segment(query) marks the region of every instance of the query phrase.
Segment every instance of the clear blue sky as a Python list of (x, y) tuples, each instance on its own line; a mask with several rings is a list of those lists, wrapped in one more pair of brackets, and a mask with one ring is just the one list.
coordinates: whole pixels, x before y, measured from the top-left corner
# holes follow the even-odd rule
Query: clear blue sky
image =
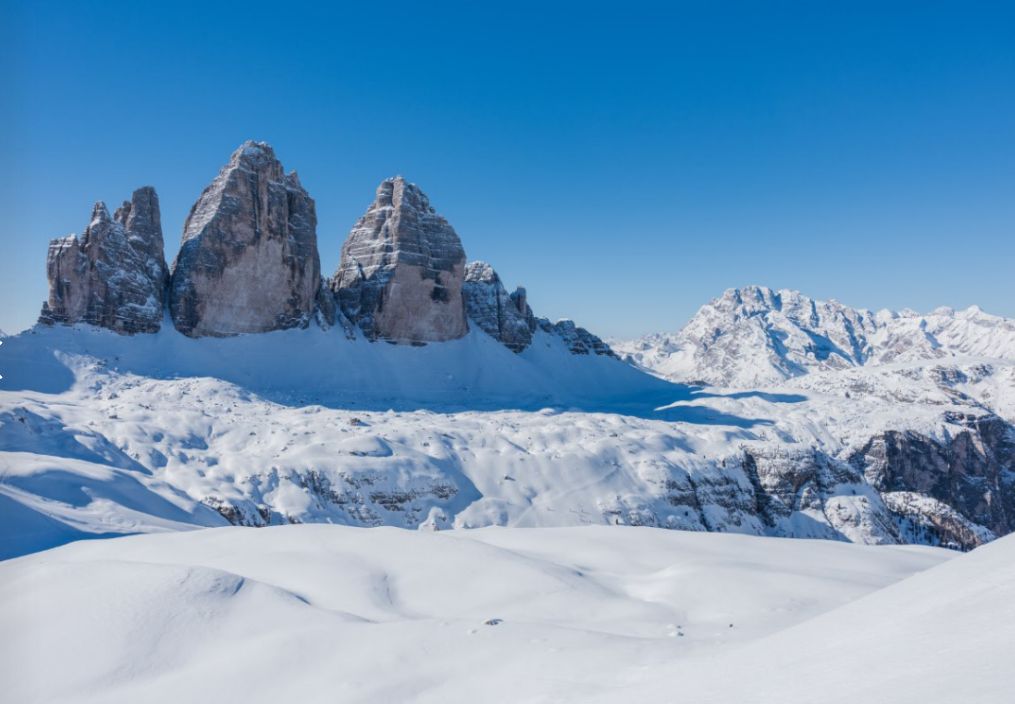
[(265, 3), (0, 2), (0, 147), (4, 156), (0, 177), (0, 328), (13, 332), (32, 323), (46, 294), (44, 263), (47, 239), (83, 230), (95, 199), (114, 205), (145, 183), (160, 192), (169, 261), (175, 256), (187, 210), (243, 139), (267, 139), (317, 200), (323, 269), (334, 271), (342, 241), (382, 178), (398, 173), (419, 184), (462, 236), (469, 258), (491, 261), (509, 286), (525, 284), (538, 314), (573, 319), (602, 335), (623, 336), (678, 328), (703, 303), (732, 286), (759, 283), (870, 308), (980, 305), (989, 311), (1015, 317), (1015, 14), (1010, 3), (938, 2), (749, 3), (463, 4), (364, 2), (334, 10), (290, 1)]

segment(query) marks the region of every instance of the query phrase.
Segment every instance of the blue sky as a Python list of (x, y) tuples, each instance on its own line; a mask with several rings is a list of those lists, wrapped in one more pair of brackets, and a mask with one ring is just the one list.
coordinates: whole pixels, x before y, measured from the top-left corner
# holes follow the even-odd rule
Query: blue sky
[(731, 3), (492, 4), (365, 3), (330, 9), (302, 3), (61, 3), (0, 1), (0, 148), (5, 156), (0, 175), (0, 329), (14, 331), (31, 325), (46, 294), (44, 258), (48, 239), (84, 229), (94, 200), (116, 204), (144, 183), (160, 192), (168, 259), (175, 257), (184, 218), (193, 202), (239, 143), (249, 138), (271, 141), (286, 168), (295, 168), (317, 203), (322, 266), (329, 275), (337, 264), (341, 242), (382, 178), (398, 173), (419, 184), (460, 233), (470, 259), (489, 260), (510, 286), (525, 284), (537, 314), (570, 318), (605, 336), (678, 329), (699, 306), (728, 287), (757, 283), (873, 308), (982, 305), (988, 311), (1015, 317), (1015, 13), (1007, 3)]

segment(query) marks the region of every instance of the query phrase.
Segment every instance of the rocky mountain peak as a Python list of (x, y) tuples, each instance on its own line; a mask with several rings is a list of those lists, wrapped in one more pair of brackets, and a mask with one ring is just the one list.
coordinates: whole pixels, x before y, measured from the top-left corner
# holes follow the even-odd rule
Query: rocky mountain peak
[(789, 289), (775, 290), (759, 286), (730, 289), (700, 309), (681, 331), (671, 334), (657, 334), (635, 341), (615, 343), (617, 349), (640, 365), (673, 379), (741, 387), (771, 385), (814, 371), (832, 371), (852, 367), (970, 355), (1006, 358), (1015, 347), (1015, 322), (974, 310), (957, 311), (942, 307), (925, 316), (910, 310), (897, 311), (881, 310), (876, 313), (844, 305), (834, 300), (820, 301)]
[(493, 283), (500, 282), (500, 278), (491, 265), (483, 261), (469, 262), (465, 270), (465, 280), (470, 282), (487, 283)]
[(130, 201), (126, 201), (113, 218), (103, 202), (95, 202), (90, 222), (80, 239), (73, 235), (50, 242), (47, 259), (47, 270), (50, 292), (40, 315), (42, 324), (64, 324), (87, 323), (127, 334), (158, 331), (161, 324), (168, 273), (164, 257), (158, 200), (153, 188), (145, 187), (134, 192)]
[(320, 287), (320, 265), (317, 247), (315, 204), (293, 173), (287, 176), (273, 149), (267, 143), (248, 141), (241, 145), (196, 202), (184, 226), (183, 243), (174, 265), (170, 294), (170, 311), (176, 328), (189, 336), (218, 336), (276, 330), (306, 325), (313, 315)]
[(482, 330), (502, 343), (514, 352), (521, 352), (532, 343), (537, 329), (560, 339), (571, 354), (582, 355), (592, 354), (607, 356), (615, 356), (614, 352), (603, 340), (567, 319), (554, 323), (545, 318), (537, 318), (528, 303), (526, 289), (520, 286), (509, 294), (496, 271), (487, 262), (477, 261), (469, 264), (466, 268), (463, 294), (469, 319)]
[[(39, 320), (45, 323), (87, 322), (127, 332), (158, 330), (166, 304), (175, 328), (189, 337), (224, 336), (300, 327), (315, 321), (324, 329), (340, 324), (350, 338), (358, 327), (369, 339), (414, 344), (458, 339), (469, 331), (468, 319), (516, 353), (530, 345), (537, 328), (561, 338), (574, 354), (613, 354), (607, 344), (569, 321), (554, 323), (534, 317), (524, 287), (509, 293), (490, 264), (475, 261), (466, 272), (466, 254), (457, 233), (418, 186), (398, 175), (381, 181), (370, 206), (350, 231), (333, 279), (322, 280), (316, 236), (316, 207), (295, 170), (287, 173), (269, 143), (249, 140), (240, 145), (195, 202), (185, 222), (181, 246), (169, 274), (165, 263), (158, 196), (150, 185), (138, 189), (111, 214), (103, 202), (97, 202), (81, 239), (73, 236), (51, 242), (48, 265), (52, 293)], [(127, 301), (135, 310), (122, 310)]]
[(495, 270), (487, 262), (475, 261), (466, 266), (463, 293), (468, 316), (477, 326), (515, 352), (522, 352), (531, 342), (537, 323), (527, 303), (524, 289), (517, 289), (514, 294), (508, 294)]
[(369, 338), (414, 343), (448, 340), (463, 336), (468, 330), (462, 294), (465, 260), (465, 253), (458, 235), (448, 222), (433, 209), (426, 195), (415, 185), (399, 176), (382, 181), (377, 190), (375, 199), (353, 228), (343, 246), (341, 260), (331, 283), (344, 314), (362, 329)]
[(272, 146), (264, 141), (246, 140), (232, 153), (229, 163), (229, 167), (240, 168), (253, 171), (268, 170), (277, 180), (282, 177), (283, 171)]
[(96, 201), (93, 206), (93, 208), (90, 223), (85, 232), (85, 236), (91, 228), (95, 228), (109, 223), (111, 219), (109, 211), (106, 205), (103, 201)]
[(129, 232), (137, 236), (157, 242), (160, 250), (163, 246), (163, 240), (158, 197), (154, 188), (150, 186), (145, 186), (134, 191), (129, 201), (124, 201), (114, 214), (113, 219), (120, 224)]
[(430, 204), (429, 199), (417, 185), (408, 182), (401, 176), (395, 176), (383, 181), (379, 186), (376, 192), (377, 197), (375, 203), (377, 207), (390, 207), (423, 213), (435, 213)]

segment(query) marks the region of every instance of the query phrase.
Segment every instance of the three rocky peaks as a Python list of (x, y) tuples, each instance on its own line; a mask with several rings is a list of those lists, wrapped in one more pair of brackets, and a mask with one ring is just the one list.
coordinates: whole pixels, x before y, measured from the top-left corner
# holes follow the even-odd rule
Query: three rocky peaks
[(354, 226), (342, 248), (340, 264), (332, 278), (322, 278), (316, 231), (316, 206), (294, 171), (286, 173), (268, 143), (248, 141), (241, 145), (194, 204), (185, 223), (180, 250), (171, 268), (166, 265), (158, 199), (153, 187), (142, 187), (111, 216), (103, 203), (97, 203), (85, 233), (51, 241), (46, 262), (50, 292), (39, 319), (42, 324), (88, 323), (126, 334), (158, 332), (168, 309), (174, 328), (191, 337), (222, 336), (304, 327), (314, 322), (326, 328), (340, 323), (352, 337), (355, 325), (367, 339), (414, 344), (451, 340), (466, 336), (471, 322), (515, 352), (526, 349), (539, 329), (559, 337), (573, 353), (612, 355), (611, 349), (596, 336), (566, 320), (555, 323), (534, 316), (522, 287), (509, 295), (495, 271), (483, 261), (467, 264), (465, 252), (455, 229), (432, 208), (425, 193), (399, 176), (382, 182), (370, 207)]

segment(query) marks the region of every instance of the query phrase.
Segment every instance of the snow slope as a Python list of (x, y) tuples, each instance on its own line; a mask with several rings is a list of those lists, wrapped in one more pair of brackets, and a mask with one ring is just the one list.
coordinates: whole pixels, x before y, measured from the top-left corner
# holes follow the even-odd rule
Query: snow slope
[(729, 652), (677, 663), (652, 673), (655, 682), (631, 689), (624, 695), (632, 701), (669, 701), (677, 690), (682, 700), (716, 704), (739, 701), (776, 701), (787, 704), (821, 701), (829, 704), (890, 701), (894, 704), (924, 704), (928, 702), (964, 702), (986, 704), (1011, 701), (1015, 675), (1009, 656), (1015, 646), (1015, 537), (1005, 538), (790, 628)]
[[(996, 686), (1013, 684), (1010, 668), (991, 669), (1011, 644), (1011, 540), (964, 557), (932, 548), (896, 548), (633, 528), (491, 529), (434, 533), (317, 525), (251, 529), (229, 528), (82, 542), (0, 564), (0, 678), (9, 701), (78, 704), (146, 701), (453, 702), (587, 701), (604, 693), (610, 701), (703, 701), (684, 695), (721, 685), (738, 695), (722, 701), (772, 701), (754, 696), (754, 672), (767, 684), (795, 669), (841, 679), (858, 676), (849, 664), (872, 661), (863, 638), (876, 614), (882, 623), (878, 636), (925, 614), (937, 620), (913, 623), (925, 634), (931, 624), (953, 626), (951, 614), (935, 614), (935, 607), (963, 606), (954, 618), (969, 617), (969, 627), (941, 633), (947, 640), (873, 646), (881, 657), (860, 686), (894, 694), (938, 674), (939, 660), (912, 656), (926, 649), (946, 648), (987, 679), (976, 682), (981, 698), (953, 700), (991, 702)], [(995, 635), (984, 641), (978, 626), (992, 613)], [(801, 653), (798, 633), (810, 633), (813, 650)], [(814, 685), (837, 702), (843, 692)], [(726, 661), (746, 669), (715, 673)], [(869, 701), (901, 701), (883, 695)]]
[(924, 377), (903, 374), (839, 383), (847, 377), (803, 376), (800, 388), (758, 392), (713, 392), (659, 380), (608, 357), (571, 355), (549, 335), (518, 356), (480, 332), (451, 343), (411, 348), (347, 339), (339, 331), (298, 330), (235, 338), (191, 340), (171, 331), (129, 338), (93, 328), (43, 328), (8, 339), (0, 353), (0, 558), (25, 554), (76, 539), (234, 524), (261, 525), (291, 522), (450, 527), (621, 524), (884, 543), (953, 541), (968, 548), (995, 536), (993, 529), (917, 492), (882, 493), (850, 462), (875, 437), (888, 431), (908, 430), (942, 446), (971, 432), (968, 419), (990, 414), (967, 391), (1011, 405), (1013, 370), (996, 364), (986, 376), (973, 369), (930, 386)]
[(286, 404), (317, 404), (385, 410), (423, 407), (444, 410), (514, 408), (537, 408), (554, 403), (601, 409), (624, 408), (627, 403), (645, 406), (646, 396), (665, 394), (673, 387), (606, 356), (571, 354), (560, 337), (537, 330), (531, 347), (517, 355), (478, 329), (461, 339), (422, 346), (396, 345), (348, 338), (339, 327), (323, 330), (317, 327), (221, 338), (190, 338), (176, 332), (167, 321), (159, 333), (126, 337), (94, 326), (38, 326), (5, 341), (0, 353), (0, 389), (60, 393), (72, 388), (78, 368), (97, 359), (109, 371), (156, 379), (210, 377), (233, 383), (262, 397)]

